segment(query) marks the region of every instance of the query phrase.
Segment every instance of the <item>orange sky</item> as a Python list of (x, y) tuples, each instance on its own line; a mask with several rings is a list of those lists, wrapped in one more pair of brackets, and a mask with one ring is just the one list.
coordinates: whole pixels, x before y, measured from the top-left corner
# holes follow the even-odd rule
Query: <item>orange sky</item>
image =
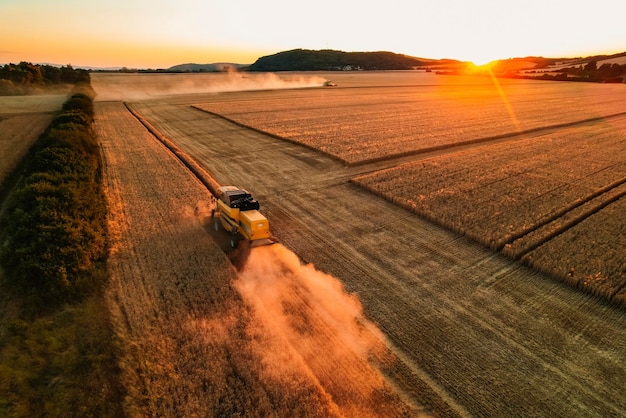
[(319, 0), (302, 4), (284, 0), (150, 0), (0, 0), (0, 63), (25, 61), (41, 63), (71, 64), (77, 66), (103, 66), (138, 68), (163, 68), (182, 63), (203, 63), (224, 62), (251, 63), (261, 56), (295, 48), (373, 51), (384, 50), (425, 58), (454, 58), (482, 63), (493, 59), (537, 55), (549, 57), (570, 57), (626, 51), (626, 28), (622, 16), (623, 2), (615, 0), (603, 1), (601, 7), (580, 7), (570, 1), (556, 0), (529, 0), (514, 3), (497, 0), (448, 0), (426, 1), (390, 0), (379, 2)]

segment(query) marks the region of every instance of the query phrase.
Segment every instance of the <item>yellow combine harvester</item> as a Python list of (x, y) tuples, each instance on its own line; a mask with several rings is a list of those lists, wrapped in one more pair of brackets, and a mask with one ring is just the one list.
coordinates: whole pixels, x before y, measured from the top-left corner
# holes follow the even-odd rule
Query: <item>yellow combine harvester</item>
[(212, 213), (213, 223), (215, 231), (219, 231), (221, 225), (226, 231), (230, 232), (230, 247), (236, 248), (241, 238), (249, 240), (252, 245), (263, 245), (274, 243), (270, 238), (269, 225), (268, 219), (258, 211), (259, 207), (259, 202), (253, 198), (251, 194), (247, 191), (233, 186), (223, 186), (217, 189), (217, 203), (215, 208)]

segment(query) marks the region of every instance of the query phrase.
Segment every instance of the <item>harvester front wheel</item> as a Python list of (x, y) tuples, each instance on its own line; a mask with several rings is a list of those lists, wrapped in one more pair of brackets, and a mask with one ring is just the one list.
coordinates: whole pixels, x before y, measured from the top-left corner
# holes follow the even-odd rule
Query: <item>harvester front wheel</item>
[(238, 247), (239, 242), (237, 237), (235, 236), (231, 236), (230, 239), (230, 245), (233, 249)]
[(216, 232), (219, 231), (220, 227), (220, 223), (219, 219), (215, 218), (213, 220), (213, 225), (214, 229)]

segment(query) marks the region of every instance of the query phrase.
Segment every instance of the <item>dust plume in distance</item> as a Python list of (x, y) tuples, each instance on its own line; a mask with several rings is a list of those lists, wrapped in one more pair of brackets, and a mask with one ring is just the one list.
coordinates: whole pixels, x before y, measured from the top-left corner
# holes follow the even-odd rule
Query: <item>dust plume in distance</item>
[(133, 101), (154, 99), (160, 97), (173, 95), (217, 93), (245, 91), (287, 89), (318, 87), (323, 85), (326, 79), (320, 76), (296, 74), (290, 74), (278, 75), (274, 73), (243, 73), (231, 71), (230, 72), (212, 73), (155, 74), (145, 73), (92, 73), (91, 78), (93, 87), (97, 94), (95, 101)]

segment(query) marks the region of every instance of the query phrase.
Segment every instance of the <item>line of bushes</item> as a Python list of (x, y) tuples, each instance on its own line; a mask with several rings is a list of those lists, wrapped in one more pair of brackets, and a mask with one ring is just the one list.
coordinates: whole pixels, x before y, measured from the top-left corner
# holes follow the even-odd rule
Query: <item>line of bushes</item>
[(94, 128), (93, 92), (88, 82), (75, 89), (49, 127), (25, 159), (21, 179), (11, 195), (0, 220), (0, 293), (0, 313), (4, 314), (0, 328), (0, 416), (42, 416), (121, 417), (124, 391), (119, 384), (119, 372), (114, 335), (103, 291), (106, 280), (106, 205), (102, 185), (100, 152)]
[(106, 205), (101, 183), (101, 157), (93, 125), (94, 115), (92, 98), (86, 92), (76, 92), (65, 102), (59, 115), (55, 117), (49, 127), (27, 157), (22, 174), (23, 178), (12, 197), (0, 223), (2, 234), (2, 247), (0, 251), (0, 263), (9, 286), (18, 288), (21, 294), (25, 293), (48, 304), (55, 304), (79, 299), (90, 291), (98, 281), (90, 272), (95, 271), (95, 264), (104, 258), (106, 246)]

